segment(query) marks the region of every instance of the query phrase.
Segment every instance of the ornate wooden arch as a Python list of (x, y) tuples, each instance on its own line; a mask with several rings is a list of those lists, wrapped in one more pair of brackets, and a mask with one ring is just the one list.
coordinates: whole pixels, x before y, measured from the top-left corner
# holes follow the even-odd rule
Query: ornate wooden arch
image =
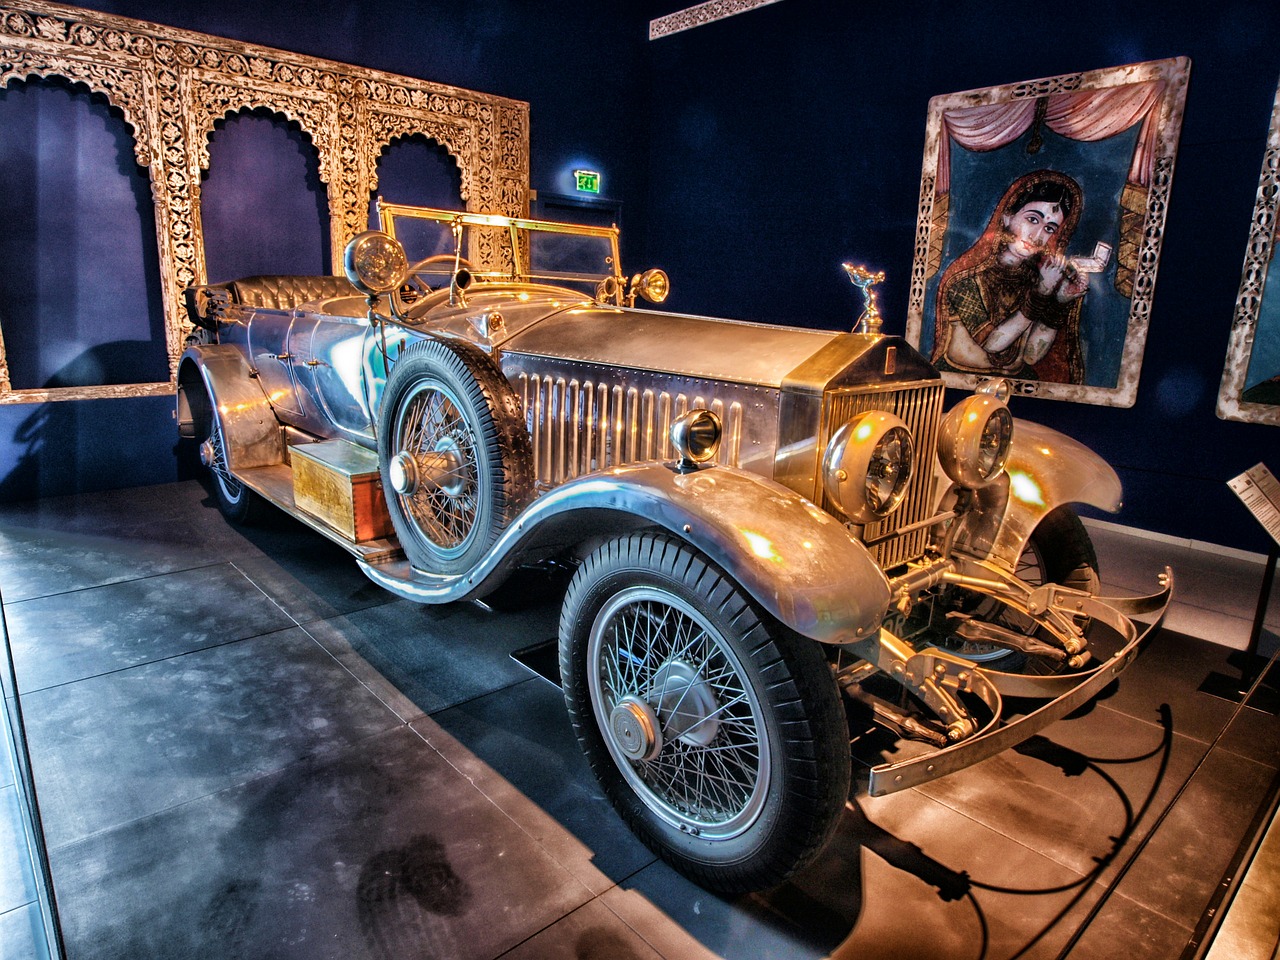
[[(153, 395), (171, 393), (188, 326), (182, 307), (182, 290), (206, 279), (200, 208), (200, 174), (209, 167), (208, 140), (218, 120), (243, 109), (266, 108), (298, 124), (318, 149), (320, 180), (326, 185), (331, 223), (331, 263), (340, 265), (346, 242), (365, 228), (369, 197), (377, 182), (376, 163), (381, 151), (396, 138), (419, 133), (442, 144), (459, 165), (465, 208), (527, 216), (529, 170), (528, 103), (53, 3), (0, 4), (0, 86), (18, 78), (65, 78), (103, 95), (121, 112), (133, 133), (137, 162), (149, 170), (154, 201), (170, 373), (166, 383), (12, 391), (0, 338), (0, 402), (43, 402), (51, 400)], [(472, 258), (487, 265), (496, 254), (492, 249), (471, 250)]]

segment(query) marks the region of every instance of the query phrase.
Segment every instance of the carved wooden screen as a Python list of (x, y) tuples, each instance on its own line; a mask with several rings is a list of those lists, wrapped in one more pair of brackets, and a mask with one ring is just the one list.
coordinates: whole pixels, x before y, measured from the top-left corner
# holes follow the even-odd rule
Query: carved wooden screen
[[(106, 97), (133, 130), (137, 163), (148, 169), (154, 198), (170, 382), (29, 390), (11, 390), (3, 342), (0, 338), (0, 403), (153, 395), (171, 392), (188, 325), (182, 307), (182, 290), (206, 280), (200, 213), (200, 174), (209, 167), (208, 143), (217, 120), (243, 109), (267, 108), (298, 124), (315, 145), (330, 212), (333, 264), (340, 265), (346, 242), (366, 227), (369, 196), (377, 186), (376, 163), (383, 149), (398, 137), (421, 134), (439, 142), (455, 159), (461, 172), (462, 198), (468, 210), (528, 215), (528, 103), (58, 4), (0, 4), (0, 85), (27, 78), (62, 78)], [(498, 253), (488, 248), (470, 251), (472, 259), (488, 266)]]

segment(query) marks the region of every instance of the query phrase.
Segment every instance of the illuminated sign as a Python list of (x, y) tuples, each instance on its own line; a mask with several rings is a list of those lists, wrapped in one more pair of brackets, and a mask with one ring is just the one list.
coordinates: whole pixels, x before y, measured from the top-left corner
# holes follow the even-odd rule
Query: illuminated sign
[(576, 189), (580, 192), (596, 194), (600, 194), (600, 174), (595, 171), (579, 169), (573, 171), (575, 180)]

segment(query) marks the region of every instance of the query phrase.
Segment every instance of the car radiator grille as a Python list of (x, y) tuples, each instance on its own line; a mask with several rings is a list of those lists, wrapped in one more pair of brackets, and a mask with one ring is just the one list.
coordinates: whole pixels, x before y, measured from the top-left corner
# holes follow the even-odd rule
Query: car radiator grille
[[(819, 449), (824, 452), (831, 435), (845, 422), (867, 411), (878, 410), (892, 413), (901, 419), (909, 429), (915, 444), (915, 467), (902, 505), (885, 520), (865, 526), (863, 534), (873, 555), (882, 568), (887, 569), (920, 556), (928, 543), (929, 529), (923, 526), (895, 537), (896, 532), (928, 519), (934, 508), (934, 465), (939, 424), (941, 419), (944, 387), (940, 382), (930, 381), (894, 389), (861, 389), (828, 391), (824, 397), (822, 418), (819, 433)], [(819, 475), (815, 494), (824, 509), (838, 516), (839, 512), (825, 493)]]
[(724, 431), (718, 462), (737, 467), (743, 427), (743, 405), (735, 400), (604, 382), (522, 373), (514, 381), (522, 401), (533, 448), (536, 483), (545, 489), (592, 471), (654, 459), (674, 459), (676, 455), (669, 440), (670, 424), (690, 409), (709, 408), (721, 418)]

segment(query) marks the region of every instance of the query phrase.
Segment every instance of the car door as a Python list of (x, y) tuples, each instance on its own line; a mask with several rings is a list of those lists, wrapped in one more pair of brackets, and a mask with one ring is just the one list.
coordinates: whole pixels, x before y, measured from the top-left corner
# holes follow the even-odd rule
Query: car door
[(374, 343), (373, 330), (367, 319), (362, 317), (300, 315), (295, 319), (290, 335), (291, 346), (296, 355), (293, 371), (312, 431), (327, 436), (341, 436), (367, 446), (373, 446), (373, 420), (365, 385), (367, 353)]

